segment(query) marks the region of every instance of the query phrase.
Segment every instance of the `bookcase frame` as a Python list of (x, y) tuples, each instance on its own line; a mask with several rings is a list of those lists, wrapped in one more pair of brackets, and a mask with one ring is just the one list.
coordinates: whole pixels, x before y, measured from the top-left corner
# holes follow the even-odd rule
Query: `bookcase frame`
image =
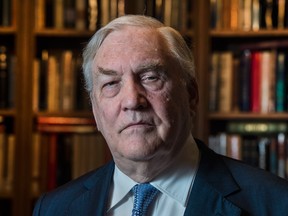
[[(38, 50), (37, 43), (38, 39), (50, 41), (53, 37), (72, 38), (89, 38), (93, 32), (85, 31), (80, 32), (72, 30), (40, 29), (42, 30), (34, 30), (34, 12), (35, 0), (13, 0), (13, 16), (12, 27), (0, 27), (0, 39), (3, 35), (14, 38), (15, 53), (17, 54), (18, 62), (16, 70), (18, 74), (15, 81), (15, 109), (9, 110), (0, 110), (0, 115), (6, 117), (12, 117), (14, 122), (16, 139), (14, 180), (14, 189), (12, 194), (0, 194), (0, 198), (10, 199), (12, 203), (12, 215), (15, 216), (21, 215), (26, 216), (31, 215), (34, 203), (37, 197), (31, 193), (31, 164), (33, 132), (35, 129), (35, 120), (38, 116), (59, 117), (63, 116), (68, 117), (86, 117), (91, 116), (91, 113), (52, 113), (42, 112), (34, 113), (32, 107), (32, 81), (33, 61)], [(203, 140), (207, 143), (210, 131), (211, 121), (218, 122), (247, 119), (252, 120), (266, 119), (271, 120), (288, 120), (288, 113), (266, 114), (238, 113), (210, 113), (208, 109), (209, 95), (209, 63), (213, 44), (212, 39), (221, 39), (224, 44), (226, 38), (240, 38), (244, 40), (255, 37), (270, 37), (274, 38), (288, 36), (288, 30), (268, 30), (256, 32), (221, 30), (210, 30), (210, 0), (194, 0), (194, 27), (193, 31), (185, 32), (193, 39), (192, 47), (195, 58), (196, 71), (199, 87), (200, 100), (193, 130), (194, 136)], [(131, 7), (129, 11), (134, 10)]]
[[(38, 112), (34, 114), (32, 105), (33, 79), (33, 61), (39, 48), (37, 46), (37, 40), (50, 41), (54, 38), (86, 38), (88, 42), (88, 38), (94, 33), (89, 31), (78, 31), (67, 29), (63, 30), (51, 29), (34, 29), (35, 17), (34, 9), (35, 5), (35, 0), (27, 0), (23, 1), (17, 0), (13, 0), (12, 27), (0, 27), (0, 37), (11, 37), (14, 42), (15, 53), (17, 57), (17, 77), (15, 77), (15, 108), (8, 110), (0, 110), (0, 115), (4, 117), (12, 117), (14, 124), (14, 131), (16, 138), (14, 180), (13, 192), (8, 194), (0, 194), (0, 199), (8, 199), (12, 205), (12, 210), (11, 215), (16, 216), (20, 215), (27, 216), (32, 214), (33, 206), (37, 197), (31, 192), (32, 152), (32, 147), (33, 133), (35, 129), (36, 123), (35, 119), (39, 116), (50, 117), (91, 117), (91, 113), (87, 112), (57, 113)], [(195, 1), (196, 12), (193, 16), (195, 20), (195, 26), (193, 31), (189, 31), (188, 35), (193, 38), (195, 44), (197, 44), (195, 47), (196, 66), (198, 71), (207, 71), (206, 64), (202, 63), (206, 61), (200, 56), (208, 54), (208, 47), (205, 40), (208, 39), (208, 19), (203, 19), (202, 23), (198, 24), (196, 17), (200, 17), (207, 9), (209, 1)], [(194, 133), (197, 137), (205, 138), (206, 131), (199, 128), (204, 128), (207, 112), (200, 112), (195, 121), (201, 126), (195, 126)], [(206, 107), (205, 100), (200, 100), (199, 111)], [(205, 78), (207, 73), (201, 73), (199, 76), (199, 82), (202, 83)], [(206, 94), (200, 83), (200, 93), (201, 97)], [(129, 12), (133, 12), (134, 8), (130, 8), (127, 4)], [(197, 39), (204, 39), (202, 42)], [(205, 34), (204, 38), (201, 36)]]

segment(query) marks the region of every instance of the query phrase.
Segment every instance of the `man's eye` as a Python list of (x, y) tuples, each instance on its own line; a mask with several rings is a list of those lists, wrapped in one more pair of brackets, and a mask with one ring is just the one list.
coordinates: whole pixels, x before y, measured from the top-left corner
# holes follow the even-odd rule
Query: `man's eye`
[(152, 73), (150, 74), (146, 74), (143, 76), (141, 78), (142, 85), (146, 87), (144, 88), (150, 89), (148, 90), (152, 90), (154, 91), (159, 90), (163, 87), (164, 83), (163, 77), (162, 77), (157, 73)]
[(103, 89), (104, 88), (108, 87), (109, 88), (114, 86), (119, 82), (115, 81), (110, 81), (112, 82), (108, 82), (103, 85)]
[(142, 77), (142, 81), (147, 82), (151, 82), (159, 80), (159, 77), (154, 75), (150, 75), (148, 76), (144, 76)]
[(105, 83), (102, 87), (102, 95), (106, 97), (111, 97), (115, 96), (118, 93), (119, 89), (119, 81), (112, 81)]

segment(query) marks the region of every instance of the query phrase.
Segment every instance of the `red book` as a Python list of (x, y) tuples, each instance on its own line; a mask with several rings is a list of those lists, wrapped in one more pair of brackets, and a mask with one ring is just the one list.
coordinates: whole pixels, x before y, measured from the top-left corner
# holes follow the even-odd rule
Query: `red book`
[(48, 169), (47, 189), (50, 190), (56, 188), (57, 184), (57, 134), (54, 134), (52, 132), (49, 138), (49, 144), (48, 142), (49, 148), (48, 165)]
[(261, 102), (260, 95), (260, 74), (261, 76), (260, 67), (260, 63), (261, 53), (259, 52), (254, 52), (252, 53), (251, 72), (251, 111), (254, 112), (260, 112), (260, 107), (261, 105), (260, 100)]

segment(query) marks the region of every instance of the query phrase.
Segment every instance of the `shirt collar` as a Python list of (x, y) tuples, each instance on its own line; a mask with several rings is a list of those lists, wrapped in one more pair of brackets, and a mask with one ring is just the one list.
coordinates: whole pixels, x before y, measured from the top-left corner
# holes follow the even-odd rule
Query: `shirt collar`
[[(199, 159), (199, 151), (195, 141), (191, 134), (187, 140), (184, 146), (179, 154), (175, 159), (174, 163), (169, 168), (150, 183), (156, 188), (164, 194), (170, 197), (178, 202), (185, 207), (186, 207), (198, 167)], [(174, 183), (177, 182), (177, 184)]]
[[(198, 167), (199, 159), (199, 151), (195, 141), (190, 134), (187, 140), (181, 151), (171, 166), (165, 171), (149, 183), (152, 185), (165, 195), (170, 197), (178, 202), (185, 207), (186, 207)], [(115, 165), (112, 190), (110, 191), (113, 195), (110, 201), (110, 207), (112, 208), (116, 205), (118, 205), (125, 201), (132, 187), (138, 183), (127, 176)], [(117, 182), (117, 184), (114, 183)], [(174, 183), (177, 182), (177, 184)]]

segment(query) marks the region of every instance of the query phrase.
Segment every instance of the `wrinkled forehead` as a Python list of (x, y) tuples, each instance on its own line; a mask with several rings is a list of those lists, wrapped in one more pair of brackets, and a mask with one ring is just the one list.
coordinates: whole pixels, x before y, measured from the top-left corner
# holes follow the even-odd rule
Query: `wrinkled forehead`
[(157, 29), (145, 27), (126, 26), (120, 29), (114, 31), (109, 34), (104, 40), (94, 58), (98, 58), (103, 52), (109, 52), (110, 54), (114, 51), (119, 53), (120, 50), (124, 54), (130, 51), (135, 51), (135, 52), (139, 51), (144, 52), (158, 51), (162, 51), (166, 50), (166, 47), (164, 41), (161, 36)]

